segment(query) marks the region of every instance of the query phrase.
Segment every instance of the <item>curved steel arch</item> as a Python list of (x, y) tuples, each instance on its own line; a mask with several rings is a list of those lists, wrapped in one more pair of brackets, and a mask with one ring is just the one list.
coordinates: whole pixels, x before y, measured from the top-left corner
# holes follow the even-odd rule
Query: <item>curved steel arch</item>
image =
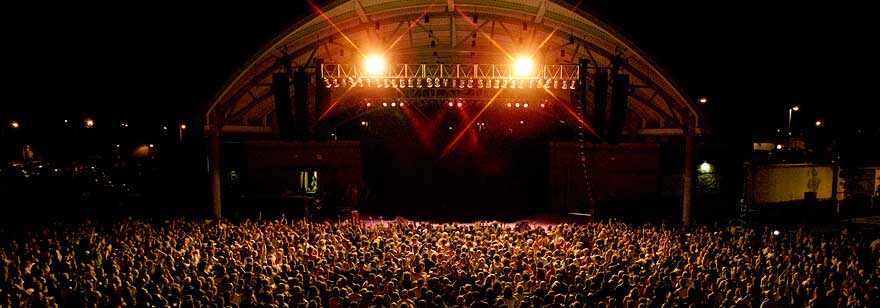
[[(265, 127), (267, 114), (273, 109), (270, 86), (271, 74), (282, 68), (281, 61), (290, 61), (295, 66), (312, 65), (312, 59), (321, 58), (330, 63), (360, 63), (363, 54), (394, 46), (385, 52), (402, 63), (504, 63), (513, 53), (528, 53), (548, 64), (576, 63), (579, 58), (591, 59), (591, 66), (609, 66), (612, 58), (618, 55), (626, 60), (621, 67), (622, 72), (629, 74), (633, 85), (629, 107), (641, 121), (626, 124), (635, 130), (650, 128), (683, 128), (688, 117), (693, 117), (698, 124), (700, 116), (696, 106), (672, 80), (630, 41), (591, 15), (558, 0), (508, 0), (504, 1), (450, 0), (443, 1), (429, 0), (398, 1), (392, 0), (338, 0), (322, 8), (315, 8), (317, 12), (286, 30), (259, 51), (218, 93), (205, 109), (204, 115), (207, 124), (222, 125), (229, 123), (262, 123)], [(429, 22), (425, 23), (424, 15), (429, 15)]]

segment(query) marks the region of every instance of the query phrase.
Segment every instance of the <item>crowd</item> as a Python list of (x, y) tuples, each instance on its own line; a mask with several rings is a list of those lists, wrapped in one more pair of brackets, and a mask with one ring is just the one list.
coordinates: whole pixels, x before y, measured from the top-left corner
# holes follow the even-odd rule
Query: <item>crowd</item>
[(816, 235), (805, 230), (774, 232), (768, 229), (714, 228), (704, 227), (689, 229), (631, 225), (611, 222), (541, 226), (519, 223), (434, 224), (405, 221), (367, 225), (348, 222), (312, 223), (282, 220), (232, 223), (223, 221), (171, 221), (154, 223), (126, 220), (105, 227), (91, 224), (45, 226), (26, 235), (8, 236), (0, 244), (0, 307), (392, 307), (396, 308), (435, 307), (817, 307), (880, 307), (880, 259), (869, 238), (843, 232)]

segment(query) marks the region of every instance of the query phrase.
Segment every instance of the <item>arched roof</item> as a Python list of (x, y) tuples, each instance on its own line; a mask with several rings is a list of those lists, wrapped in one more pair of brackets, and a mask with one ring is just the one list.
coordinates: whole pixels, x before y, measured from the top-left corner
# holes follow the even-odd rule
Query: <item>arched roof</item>
[(591, 65), (608, 67), (615, 55), (623, 59), (622, 72), (630, 75), (631, 88), (627, 125), (631, 133), (674, 131), (684, 126), (688, 117), (693, 116), (699, 124), (699, 112), (695, 105), (667, 75), (630, 41), (596, 18), (562, 0), (339, 0), (322, 7), (315, 7), (316, 13), (292, 26), (269, 43), (238, 71), (207, 106), (204, 113), (206, 123), (221, 125), (267, 126), (274, 110), (271, 88), (272, 73), (282, 70), (281, 59), (287, 59), (295, 66), (310, 66), (317, 57), (328, 63), (361, 63), (363, 54), (369, 51), (387, 51), (391, 58), (410, 63), (472, 63), (475, 56), (483, 63), (506, 63), (506, 54), (525, 52), (532, 54), (545, 64), (575, 64), (582, 58), (591, 60)]

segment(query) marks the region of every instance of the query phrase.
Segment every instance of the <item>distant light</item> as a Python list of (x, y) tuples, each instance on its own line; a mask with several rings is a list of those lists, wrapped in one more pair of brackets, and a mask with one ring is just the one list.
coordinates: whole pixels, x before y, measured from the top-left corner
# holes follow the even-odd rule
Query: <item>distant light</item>
[(524, 121), (522, 120), (521, 119), (520, 124), (524, 124)]
[(402, 101), (399, 105), (399, 107), (404, 107), (405, 105), (404, 101), (403, 103)]
[(448, 104), (449, 107), (453, 107), (454, 105), (454, 103), (450, 101)]
[(699, 170), (703, 173), (708, 173), (712, 172), (712, 165), (707, 162), (703, 162), (699, 167)]
[(799, 111), (799, 107), (800, 106), (796, 105), (792, 107), (791, 106), (791, 110), (795, 111)]
[(68, 120), (66, 119), (64, 120), (63, 120), (66, 125), (68, 122)]
[(169, 128), (167, 126), (163, 126), (163, 130), (167, 130)]
[(181, 124), (180, 127), (181, 131), (182, 130), (186, 129), (186, 125), (185, 124)]
[(396, 103), (394, 102), (392, 102), (391, 105), (391, 107), (396, 107)]
[(115, 146), (118, 148), (120, 148), (120, 145), (118, 144)]
[(823, 125), (823, 122), (821, 120), (817, 120), (815, 123), (816, 127), (819, 127)]
[(125, 128), (129, 127), (129, 124), (127, 123), (122, 123), (122, 127), (126, 127)]
[(520, 103), (515, 103), (515, 107), (518, 108), (520, 107)]
[(708, 103), (708, 98), (706, 97), (702, 97), (698, 99), (701, 104), (705, 104)]
[(366, 105), (366, 107), (371, 107), (371, 102), (367, 102)]
[(463, 105), (463, 103), (459, 102), (457, 103), (457, 107), (462, 107)]
[(95, 124), (94, 120), (87, 118), (84, 122), (86, 128), (92, 128)]
[(363, 126), (368, 126), (368, 122), (364, 121), (362, 121), (361, 124)]
[(454, 128), (451, 126), (449, 126), (448, 129), (451, 130)]
[(513, 105), (511, 103), (507, 103), (507, 107), (511, 107)]
[(529, 57), (522, 56), (516, 59), (514, 63), (514, 74), (520, 77), (524, 77), (528, 76), (532, 74), (534, 69), (534, 61)]
[(773, 233), (774, 236), (778, 236), (780, 233), (780, 231), (776, 230), (774, 230)]
[(524, 103), (523, 106), (524, 108), (528, 108), (529, 106), (529, 104), (528, 103)]
[(388, 105), (388, 104), (384, 102), (382, 103), (383, 107), (387, 107)]
[(370, 75), (375, 76), (380, 75), (384, 72), (385, 68), (385, 61), (383, 57), (379, 55), (370, 55), (365, 59), (364, 66), (366, 72)]
[(10, 123), (10, 127), (14, 129), (18, 129), (20, 126), (20, 124), (16, 121), (11, 121)]
[(149, 144), (149, 146), (148, 144), (149, 148), (154, 148), (154, 144)]
[(777, 144), (776, 149), (779, 150), (783, 149), (783, 145), (781, 144)]
[(543, 103), (541, 103), (540, 106), (541, 108), (545, 108), (545, 104)]

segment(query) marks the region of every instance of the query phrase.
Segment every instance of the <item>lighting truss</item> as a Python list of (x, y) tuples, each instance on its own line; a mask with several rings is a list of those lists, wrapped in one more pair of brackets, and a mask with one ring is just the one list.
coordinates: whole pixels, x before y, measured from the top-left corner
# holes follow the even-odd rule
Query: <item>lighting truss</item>
[(389, 88), (453, 88), (466, 89), (501, 88), (562, 89), (572, 90), (576, 88), (580, 66), (575, 64), (547, 65), (540, 66), (536, 72), (527, 77), (515, 76), (512, 65), (482, 64), (402, 64), (392, 65), (381, 74), (368, 74), (363, 68), (353, 64), (322, 64), (320, 70), (324, 84), (327, 88), (354, 87)]

